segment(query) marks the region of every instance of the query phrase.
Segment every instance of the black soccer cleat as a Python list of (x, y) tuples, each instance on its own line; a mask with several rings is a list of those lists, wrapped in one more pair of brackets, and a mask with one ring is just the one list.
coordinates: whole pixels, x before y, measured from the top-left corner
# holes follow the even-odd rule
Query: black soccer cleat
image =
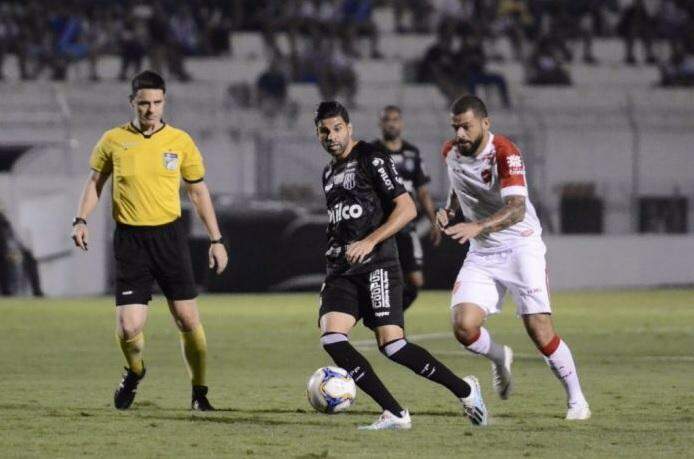
[(145, 368), (140, 376), (130, 370), (129, 368), (125, 368), (126, 372), (123, 374), (122, 379), (114, 394), (114, 407), (120, 410), (126, 410), (131, 406), (134, 400), (139, 382), (144, 378), (146, 372)]
[(207, 386), (192, 386), (192, 393), (191, 410), (196, 411), (215, 411), (215, 408), (212, 406), (207, 398), (208, 388)]

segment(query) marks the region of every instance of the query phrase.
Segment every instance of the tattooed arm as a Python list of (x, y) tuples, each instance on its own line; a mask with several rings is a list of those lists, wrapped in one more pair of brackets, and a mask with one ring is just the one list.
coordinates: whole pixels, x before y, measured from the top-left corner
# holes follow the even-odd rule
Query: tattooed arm
[(465, 222), (454, 225), (444, 230), (445, 233), (462, 244), (480, 235), (485, 235), (505, 229), (523, 220), (525, 213), (525, 197), (513, 195), (504, 198), (505, 206), (489, 217), (475, 222)]

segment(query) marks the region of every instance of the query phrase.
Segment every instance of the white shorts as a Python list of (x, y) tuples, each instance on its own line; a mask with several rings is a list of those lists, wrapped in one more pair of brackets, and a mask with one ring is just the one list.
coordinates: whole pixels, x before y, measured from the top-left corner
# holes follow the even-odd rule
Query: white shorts
[(452, 293), (451, 308), (461, 303), (472, 303), (481, 307), (488, 315), (500, 313), (506, 291), (509, 290), (516, 305), (517, 315), (523, 315), (541, 313), (551, 313), (545, 256), (546, 249), (544, 245), (532, 243), (492, 253), (469, 252), (457, 276)]

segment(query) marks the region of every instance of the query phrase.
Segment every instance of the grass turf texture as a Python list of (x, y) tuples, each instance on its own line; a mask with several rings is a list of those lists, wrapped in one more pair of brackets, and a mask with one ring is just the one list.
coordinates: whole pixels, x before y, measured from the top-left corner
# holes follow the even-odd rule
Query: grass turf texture
[[(112, 300), (105, 298), (70, 300), (1, 300), (0, 305), (0, 425), (1, 456), (73, 457), (83, 455), (146, 457), (224, 456), (341, 457), (460, 457), (465, 454), (486, 457), (609, 457), (688, 456), (694, 444), (694, 290), (664, 290), (654, 291), (567, 293), (553, 295), (558, 331), (573, 350), (594, 417), (585, 423), (564, 422), (565, 403), (563, 390), (526, 336), (510, 302), (488, 325), (494, 338), (515, 348), (515, 392), (508, 401), (500, 401), (492, 391), (488, 361), (462, 352), (449, 333), (447, 292), (423, 293), (407, 316), (408, 333), (462, 376), (475, 373), (482, 384), (493, 425), (476, 429), (461, 415), (458, 403), (448, 391), (383, 358), (372, 345), (361, 347), (391, 391), (413, 415), (413, 430), (405, 432), (357, 432), (356, 425), (373, 422), (379, 408), (362, 392), (349, 413), (331, 416), (314, 413), (305, 399), (305, 382), (315, 369), (331, 363), (318, 344), (315, 294), (204, 296), (199, 301), (208, 337), (210, 401), (221, 411), (213, 413), (189, 413), (190, 390), (179, 350), (178, 336), (162, 298), (154, 300), (146, 333), (145, 359), (148, 371), (132, 408), (122, 413), (112, 408), (112, 396), (123, 362), (114, 337)], [(352, 338), (354, 342), (372, 340), (368, 330), (359, 325)]]

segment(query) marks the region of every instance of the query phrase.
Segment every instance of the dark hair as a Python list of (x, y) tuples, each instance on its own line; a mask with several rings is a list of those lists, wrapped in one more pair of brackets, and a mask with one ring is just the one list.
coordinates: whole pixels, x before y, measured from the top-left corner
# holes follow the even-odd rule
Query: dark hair
[(475, 116), (482, 118), (488, 117), (487, 109), (483, 101), (478, 97), (471, 95), (464, 95), (455, 100), (451, 106), (451, 114), (456, 115), (472, 110)]
[(337, 117), (341, 117), (346, 123), (350, 123), (349, 115), (347, 109), (343, 105), (336, 101), (322, 101), (318, 106), (316, 110), (314, 120), (314, 124), (317, 126), (320, 121), (329, 118)]
[(166, 92), (166, 87), (164, 79), (158, 73), (151, 71), (147, 70), (142, 72), (138, 74), (133, 78), (131, 84), (133, 97), (139, 89), (160, 89), (164, 92)]
[(383, 119), (388, 112), (395, 112), (399, 114), (400, 116), (402, 113), (402, 111), (400, 107), (395, 105), (387, 105), (381, 110), (380, 115), (380, 119)]

